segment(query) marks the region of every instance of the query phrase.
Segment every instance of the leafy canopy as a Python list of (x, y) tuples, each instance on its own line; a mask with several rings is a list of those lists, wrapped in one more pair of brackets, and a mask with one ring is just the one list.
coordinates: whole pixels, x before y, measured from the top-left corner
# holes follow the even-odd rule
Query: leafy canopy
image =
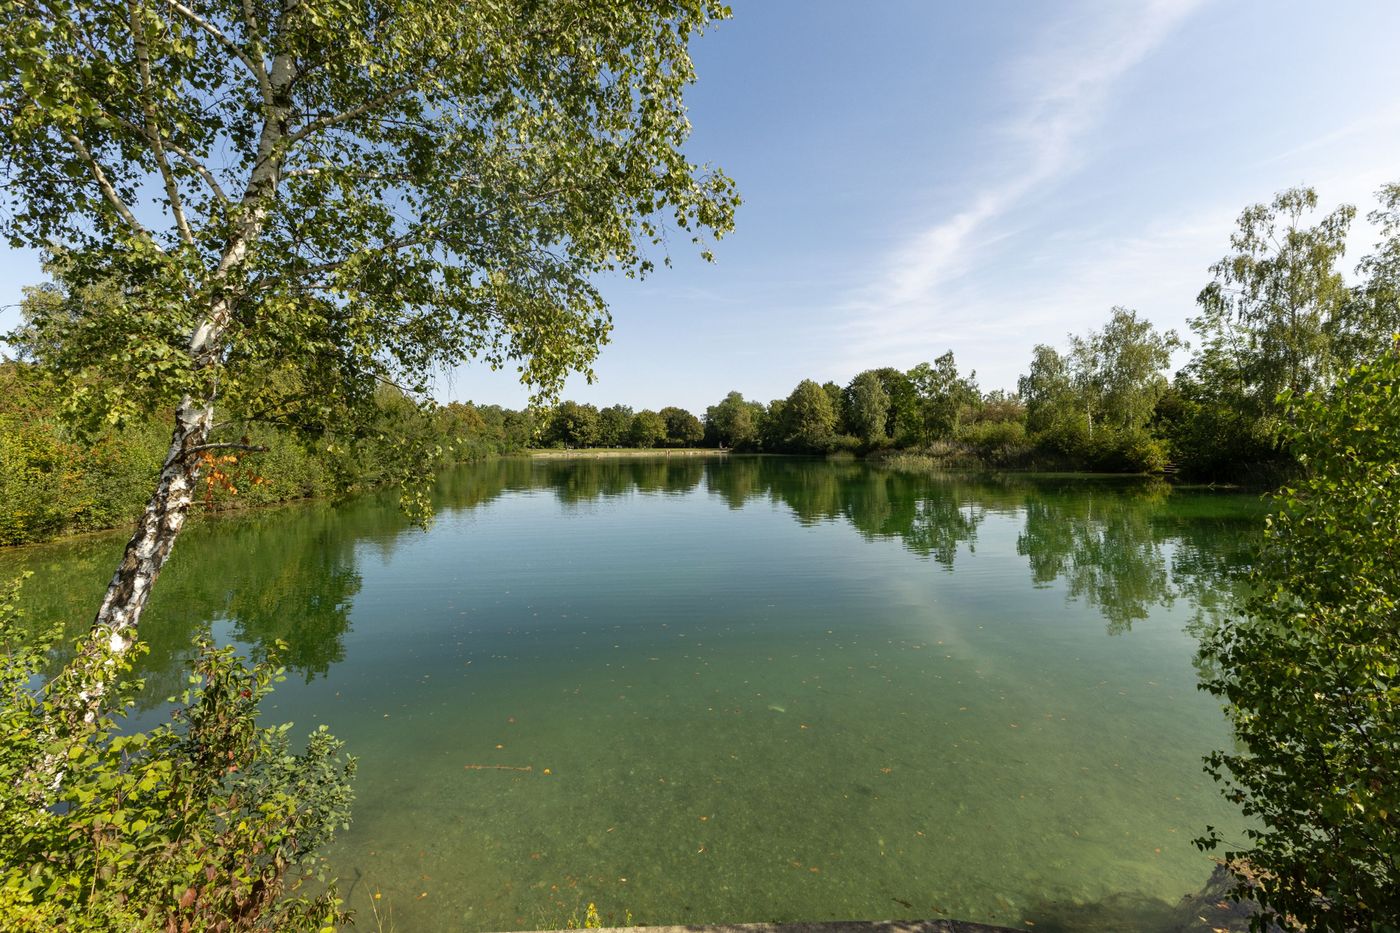
[[(596, 279), (607, 272), (644, 275), (654, 264), (645, 251), (674, 227), (695, 238), (729, 230), (737, 197), (727, 176), (691, 163), (681, 151), (690, 133), (681, 94), (693, 77), (689, 38), (729, 11), (715, 0), (508, 2), (180, 0), (3, 0), (0, 4), (0, 143), (7, 154), (0, 171), (7, 206), (0, 223), (10, 243), (49, 250), (71, 300), (39, 324), (61, 335), (53, 361), (81, 408), (113, 421), (171, 398), (218, 398), (242, 415), (317, 430), (340, 419), (383, 380), (424, 391), (433, 370), (476, 357), (495, 368), (514, 364), (524, 380), (550, 391), (572, 370), (587, 370), (611, 325)], [(100, 284), (124, 300), (79, 307), (82, 290)], [(220, 336), (213, 347), (198, 346), (201, 327)], [(228, 302), (227, 320), (208, 315)]]
[(1345, 319), (1351, 296), (1338, 267), (1356, 208), (1344, 204), (1310, 227), (1304, 221), (1318, 206), (1318, 196), (1310, 187), (1283, 190), (1268, 204), (1253, 204), (1240, 215), (1236, 232), (1231, 237), (1231, 252), (1211, 267), (1213, 279), (1196, 299), (1202, 313), (1189, 322), (1203, 344), (1188, 372), (1220, 399), (1258, 419), (1275, 420), (1282, 414), (1276, 397), (1286, 389), (1298, 395), (1329, 384), (1344, 367), (1340, 365), (1333, 335)]

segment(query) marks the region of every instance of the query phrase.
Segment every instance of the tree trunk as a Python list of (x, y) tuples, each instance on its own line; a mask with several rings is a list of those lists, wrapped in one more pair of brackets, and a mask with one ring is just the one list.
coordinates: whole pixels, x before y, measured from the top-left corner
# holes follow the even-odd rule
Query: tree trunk
[[(137, 641), (138, 622), (154, 585), (187, 518), (200, 470), (202, 453), (213, 424), (214, 372), (224, 351), (223, 338), (234, 310), (239, 275), (261, 233), (269, 206), (279, 186), (291, 108), (288, 89), (298, 73), (292, 57), (279, 53), (266, 80), (264, 121), (258, 139), (257, 156), (236, 212), (237, 225), (208, 281), (212, 298), (206, 315), (190, 336), (187, 350), (196, 370), (209, 373), (208, 389), (197, 399), (187, 394), (176, 409), (173, 435), (153, 493), (114, 573), (85, 644), (60, 676), (75, 681), (71, 694), (77, 698), (54, 725), (74, 736), (97, 719), (118, 668)], [(62, 780), (62, 762), (57, 755), (39, 764), (54, 776), (55, 787)]]
[(70, 711), (70, 726), (95, 721), (114, 669), (136, 642), (137, 625), (152, 588), (170, 554), (190, 508), (201, 464), (200, 449), (207, 441), (212, 421), (213, 405), (198, 403), (186, 397), (176, 410), (174, 432), (154, 490), (117, 567), (93, 623), (90, 636), (65, 674), (79, 678), (78, 707)]

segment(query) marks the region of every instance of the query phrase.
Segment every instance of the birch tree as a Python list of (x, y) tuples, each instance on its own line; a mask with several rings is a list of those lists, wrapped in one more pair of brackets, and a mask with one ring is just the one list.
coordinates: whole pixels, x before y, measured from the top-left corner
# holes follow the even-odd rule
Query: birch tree
[(93, 719), (112, 674), (135, 642), (143, 608), (183, 526), (203, 464), (240, 446), (243, 419), (275, 422), (313, 435), (354, 416), (381, 382), (423, 392), (434, 370), (475, 359), (494, 368), (509, 367), (546, 395), (571, 371), (587, 372), (611, 325), (597, 279), (605, 273), (642, 276), (654, 267), (649, 252), (675, 231), (693, 240), (709, 259), (708, 238), (729, 230), (737, 200), (730, 179), (682, 154), (690, 130), (681, 95), (694, 76), (687, 43), (728, 10), (715, 0), (512, 0), (465, 4), (428, 0), (0, 0), (0, 175), (4, 188), (0, 224), (11, 245), (40, 248), (56, 262), (72, 295), (101, 281), (123, 299), (66, 316), (54, 365), (79, 411), (112, 422), (160, 406), (171, 411), (172, 437), (155, 488), (110, 582), (85, 647), (65, 676), (80, 678), (82, 703), (72, 720)]
[(1240, 215), (1237, 230), (1231, 237), (1232, 252), (1211, 267), (1213, 279), (1196, 298), (1202, 314), (1189, 322), (1201, 341), (1200, 351), (1186, 371), (1220, 400), (1258, 421), (1278, 422), (1284, 406), (1275, 399), (1285, 389), (1297, 396), (1329, 384), (1342, 367), (1333, 336), (1345, 318), (1351, 297), (1339, 268), (1356, 208), (1342, 205), (1309, 227), (1304, 222), (1318, 206), (1318, 196), (1312, 188), (1295, 188), (1278, 193), (1270, 204), (1253, 204)]

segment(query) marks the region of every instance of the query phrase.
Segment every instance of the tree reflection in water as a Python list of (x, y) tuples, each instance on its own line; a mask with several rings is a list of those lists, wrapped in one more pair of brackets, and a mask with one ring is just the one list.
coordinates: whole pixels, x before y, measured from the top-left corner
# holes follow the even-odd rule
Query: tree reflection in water
[[(1200, 627), (1235, 606), (1258, 533), (1261, 508), (1247, 497), (1213, 498), (1173, 490), (1162, 481), (1022, 476), (978, 478), (882, 470), (859, 463), (772, 457), (661, 457), (550, 460), (504, 459), (444, 472), (433, 496), (442, 517), (481, 508), (508, 493), (548, 491), (566, 508), (632, 495), (686, 495), (702, 490), (734, 510), (761, 500), (782, 505), (803, 525), (844, 522), (867, 540), (896, 540), (917, 556), (951, 572), (961, 556), (975, 553), (980, 528), (991, 514), (1021, 523), (1015, 546), (1036, 586), (1062, 585), (1069, 600), (1081, 600), (1100, 611), (1110, 633), (1125, 632), (1159, 606), (1186, 598)], [(307, 681), (322, 675), (342, 657), (351, 607), (362, 586), (357, 557), (359, 547), (388, 556), (413, 529), (386, 493), (339, 503), (320, 502), (196, 522), (154, 596), (143, 629), (151, 650), (138, 661), (136, 674), (148, 680), (147, 697), (163, 697), (182, 689), (193, 635), (204, 632), (241, 642), (263, 656), (280, 640), (282, 663)], [(114, 533), (13, 552), (0, 557), (0, 576), (33, 569), (24, 597), (35, 626), (64, 621), (71, 639), (84, 630), (123, 538)]]

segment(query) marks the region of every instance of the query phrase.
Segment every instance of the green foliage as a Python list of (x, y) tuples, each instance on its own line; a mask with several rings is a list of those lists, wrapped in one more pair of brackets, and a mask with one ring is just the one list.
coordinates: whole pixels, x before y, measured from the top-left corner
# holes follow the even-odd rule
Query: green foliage
[(1158, 401), (1167, 390), (1168, 382), (1163, 373), (1171, 363), (1171, 353), (1183, 345), (1174, 330), (1159, 334), (1153, 325), (1129, 309), (1115, 306), (1103, 330), (1091, 332), (1087, 338), (1071, 337), (1069, 367), (1077, 405), (1085, 412), (1091, 432), (1099, 426), (1127, 432), (1140, 432), (1152, 418)]
[(1390, 183), (1377, 192), (1381, 206), (1367, 215), (1369, 222), (1379, 230), (1380, 236), (1374, 252), (1362, 259), (1357, 268), (1363, 281), (1352, 293), (1341, 318), (1330, 329), (1335, 355), (1349, 366), (1372, 360), (1386, 350), (1394, 334), (1400, 333), (1400, 183)]
[(908, 379), (915, 393), (916, 435), (918, 443), (927, 444), (937, 439), (948, 438), (955, 435), (966, 409), (976, 405), (981, 398), (973, 372), (965, 377), (959, 374), (953, 353), (949, 351), (937, 358), (933, 364), (921, 363), (908, 372)]
[[(169, 428), (151, 416), (138, 417), (123, 425), (86, 432), (67, 423), (57, 386), (32, 364), (0, 362), (0, 545), (28, 544), (60, 535), (121, 526), (139, 515), (168, 446)], [(399, 485), (411, 491), (419, 488), (420, 470), (435, 470), (446, 464), (521, 450), (529, 429), (512, 423), (528, 416), (495, 407), (479, 408), (465, 402), (427, 410), (396, 390), (380, 386), (358, 437), (332, 433), (311, 444), (273, 426), (249, 425), (244, 436), (249, 443), (267, 448), (259, 453), (212, 456), (200, 484), (199, 504), (212, 510), (256, 506), (380, 485)]]
[[(0, 594), (0, 737), (0, 928), (18, 930), (58, 927), (77, 930), (160, 931), (171, 929), (322, 930), (344, 921), (333, 884), (317, 894), (296, 894), (304, 876), (318, 870), (314, 855), (348, 819), (355, 760), (341, 758), (342, 745), (323, 729), (312, 733), (302, 754), (292, 753), (287, 726), (259, 727), (258, 704), (283, 674), (268, 664), (245, 666), (231, 652), (205, 642), (171, 722), (143, 733), (122, 729), (119, 718), (107, 713), (55, 748), (67, 751), (56, 787), (35, 765), (54, 750), (44, 744), (72, 698), (73, 682), (61, 675), (35, 690), (54, 636), (36, 641), (20, 624), (13, 583)], [(139, 685), (127, 678), (109, 708), (125, 708)]]
[(1151, 472), (1163, 470), (1169, 460), (1166, 442), (1152, 433), (1151, 426), (1160, 400), (1168, 393), (1169, 384), (1162, 371), (1169, 365), (1172, 351), (1182, 345), (1174, 332), (1158, 333), (1152, 324), (1126, 308), (1114, 308), (1105, 327), (1084, 337), (1070, 335), (1070, 351), (1066, 356), (1045, 345), (1036, 346), (1030, 372), (1019, 381), (1020, 397), (1025, 400), (1027, 424), (1036, 446), (1060, 457), (1079, 468), (1106, 471)]
[(787, 442), (786, 433), (786, 417), (787, 399), (774, 399), (765, 407), (759, 420), (759, 444), (763, 450), (774, 452), (784, 450)]
[(1062, 425), (1075, 417), (1075, 402), (1072, 377), (1067, 359), (1051, 346), (1039, 344), (1034, 347), (1028, 373), (1020, 378), (1018, 385), (1018, 395), (1025, 402), (1028, 428), (1033, 433), (1043, 433), (1058, 425)]
[(803, 451), (816, 452), (828, 450), (837, 425), (837, 412), (827, 391), (819, 384), (811, 380), (803, 380), (794, 390), (782, 406), (780, 428), (783, 444), (790, 448)]
[(599, 435), (599, 412), (595, 406), (568, 401), (564, 401), (553, 409), (542, 440), (548, 445), (569, 448), (587, 447), (596, 445)]
[(986, 465), (997, 467), (1014, 465), (1023, 460), (1028, 452), (1027, 438), (1024, 423), (1018, 420), (975, 421), (962, 426), (958, 432), (956, 440), (971, 447), (978, 459)]
[(1344, 204), (1311, 227), (1303, 225), (1305, 217), (1317, 208), (1318, 197), (1310, 187), (1281, 191), (1270, 204), (1254, 204), (1240, 215), (1237, 231), (1231, 236), (1232, 252), (1210, 268), (1214, 278), (1197, 299), (1202, 313), (1190, 322), (1203, 343), (1188, 372), (1221, 404), (1233, 407), (1276, 428), (1283, 411), (1277, 397), (1286, 389), (1298, 395), (1329, 384), (1339, 363), (1332, 335), (1344, 317), (1351, 297), (1337, 268), (1356, 209)]
[(715, 445), (738, 449), (755, 447), (759, 439), (759, 426), (764, 413), (763, 406), (759, 403), (746, 401), (738, 391), (728, 393), (722, 401), (706, 410), (705, 424), (707, 441)]
[[(375, 396), (386, 383), (422, 397), (435, 373), (471, 359), (514, 371), (546, 397), (573, 371), (588, 372), (612, 325), (596, 279), (605, 273), (645, 276), (678, 229), (709, 259), (706, 237), (730, 230), (738, 198), (724, 173), (688, 160), (684, 90), (695, 78), (688, 43), (729, 11), (715, 0), (669, 0), (647, 5), (591, 0), (559, 6), (530, 3), (289, 6), (255, 3), (0, 5), (0, 138), (6, 154), (0, 173), (10, 206), (0, 218), (8, 242), (46, 251), (57, 286), (33, 293), (30, 319), (16, 341), (58, 379), (66, 407), (92, 427), (129, 422), (158, 409), (221, 407), (211, 441), (237, 441), (254, 424), (275, 424), (317, 445), (327, 436), (377, 438)], [(412, 443), (380, 448), (409, 457), (421, 448)], [(423, 465), (395, 467), (402, 479)]]
[(1166, 440), (1174, 460), (1179, 463), (1183, 473), (1194, 479), (1235, 481), (1253, 480), (1267, 485), (1270, 477), (1287, 472), (1292, 462), (1286, 451), (1279, 448), (1276, 435), (1270, 426), (1212, 398), (1189, 375), (1182, 373), (1159, 401), (1152, 425), (1152, 430)]
[(88, 439), (77, 435), (59, 421), (56, 411), (61, 404), (52, 387), (37, 377), (30, 366), (0, 363), (0, 546), (40, 541), (62, 533), (109, 527), (137, 515), (163, 453), (169, 432), (152, 430), (150, 425), (135, 426), (119, 436), (109, 430)]
[(659, 415), (666, 424), (666, 445), (672, 447), (689, 447), (698, 443), (704, 438), (704, 429), (698, 418), (686, 410), (671, 405), (660, 410)]
[(847, 387), (843, 396), (844, 420), (849, 430), (869, 444), (878, 445), (889, 440), (888, 428), (891, 400), (884, 383), (875, 371), (866, 371), (856, 376)]
[(634, 413), (629, 406), (619, 404), (600, 409), (598, 421), (597, 444), (602, 447), (621, 447), (627, 445)]
[(644, 409), (636, 414), (633, 418), (628, 437), (631, 445), (636, 447), (649, 449), (664, 444), (667, 438), (667, 426), (665, 420), (656, 412)]
[(1255, 822), (1245, 847), (1231, 846), (1212, 828), (1199, 844), (1222, 851), (1252, 894), (1276, 920), (1292, 928), (1314, 930), (1392, 930), (1400, 913), (1400, 564), (1395, 551), (1400, 519), (1400, 353), (1393, 349), (1374, 362), (1357, 367), (1334, 389), (1279, 400), (1290, 426), (1287, 438), (1305, 471), (1297, 483), (1277, 492), (1265, 546), (1252, 579), (1256, 592), (1242, 617), (1229, 619), (1202, 643), (1203, 688), (1224, 699), (1240, 750), (1216, 752), (1207, 759), (1207, 770)]

